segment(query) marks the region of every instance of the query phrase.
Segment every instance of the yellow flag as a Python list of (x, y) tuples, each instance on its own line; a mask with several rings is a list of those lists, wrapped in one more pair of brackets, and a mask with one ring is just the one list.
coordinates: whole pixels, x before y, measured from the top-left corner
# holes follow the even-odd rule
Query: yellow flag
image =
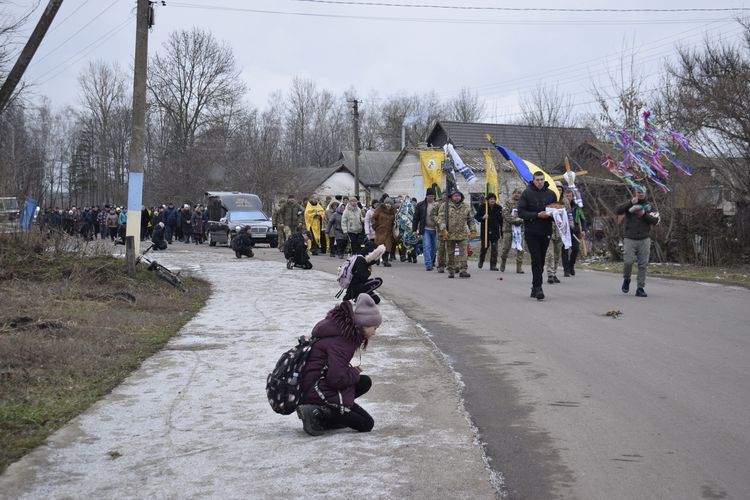
[(442, 185), (442, 166), (445, 156), (443, 151), (420, 151), (420, 162), (423, 179), (424, 187), (429, 188), (435, 184), (439, 189)]
[(494, 161), (489, 150), (483, 151), (485, 159), (486, 167), (486, 194), (493, 193), (495, 194), (499, 201), (499, 191), (498, 176)]

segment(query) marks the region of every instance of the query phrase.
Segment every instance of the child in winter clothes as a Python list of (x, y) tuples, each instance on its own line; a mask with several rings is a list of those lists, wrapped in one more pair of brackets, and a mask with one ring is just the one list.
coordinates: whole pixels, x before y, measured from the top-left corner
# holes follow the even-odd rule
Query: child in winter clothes
[(357, 256), (356, 260), (352, 269), (352, 277), (343, 300), (346, 301), (357, 298), (361, 294), (367, 294), (371, 297), (375, 304), (379, 304), (380, 298), (374, 291), (382, 285), (382, 278), (376, 277), (371, 279), (371, 268), (372, 264), (378, 261), (385, 252), (385, 246), (381, 244), (371, 252), (365, 256)]
[(351, 361), (357, 349), (364, 349), (383, 321), (377, 306), (368, 294), (362, 294), (357, 299), (356, 306), (346, 300), (329, 311), (324, 319), (316, 324), (312, 332), (312, 337), (317, 339), (311, 349), (302, 373), (301, 387), (308, 388), (303, 395), (302, 404), (297, 407), (297, 414), (302, 421), (304, 431), (313, 436), (322, 435), (326, 430), (346, 427), (362, 432), (371, 432), (375, 420), (354, 400), (371, 389), (372, 381), (369, 376), (362, 374), (362, 368), (351, 366)]

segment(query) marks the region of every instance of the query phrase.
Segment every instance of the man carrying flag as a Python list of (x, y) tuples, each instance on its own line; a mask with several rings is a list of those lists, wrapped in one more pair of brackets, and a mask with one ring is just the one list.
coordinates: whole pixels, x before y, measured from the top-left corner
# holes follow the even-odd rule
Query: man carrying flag
[(480, 206), (474, 217), (481, 225), (481, 236), (482, 240), (478, 264), (479, 269), (482, 269), (485, 260), (488, 247), (490, 248), (490, 271), (500, 271), (497, 267), (498, 249), (498, 242), (501, 236), (501, 227), (503, 220), (501, 207), (496, 203), (496, 195), (493, 193), (487, 193), (485, 204)]

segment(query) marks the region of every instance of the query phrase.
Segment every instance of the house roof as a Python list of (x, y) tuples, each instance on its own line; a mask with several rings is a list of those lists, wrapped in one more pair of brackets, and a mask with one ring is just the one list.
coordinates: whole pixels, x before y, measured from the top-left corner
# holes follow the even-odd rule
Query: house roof
[[(360, 151), (359, 162), (359, 175), (361, 183), (366, 186), (376, 186), (380, 185), (400, 154), (398, 151)], [(349, 172), (354, 172), (354, 151), (342, 151), (337, 161), (333, 163), (333, 166), (345, 166)]]
[(301, 194), (309, 195), (314, 193), (317, 188), (327, 179), (335, 173), (342, 170), (351, 173), (347, 167), (342, 165), (336, 165), (328, 168), (312, 167), (303, 167), (290, 169), (289, 173), (293, 175), (290, 183), (293, 190)]
[(586, 140), (596, 140), (593, 132), (587, 128), (541, 127), (521, 125), (478, 123), (469, 123), (450, 121), (438, 121), (426, 137), (426, 141), (429, 145), (439, 147), (449, 142), (464, 149), (484, 149), (491, 146), (485, 135), (490, 134), (494, 141), (511, 150), (521, 157), (543, 167), (559, 162), (574, 149)]

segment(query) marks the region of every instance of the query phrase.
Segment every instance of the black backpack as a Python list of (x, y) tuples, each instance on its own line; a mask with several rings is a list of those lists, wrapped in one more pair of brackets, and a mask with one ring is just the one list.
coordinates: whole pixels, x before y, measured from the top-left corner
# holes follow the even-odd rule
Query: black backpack
[(275, 412), (285, 415), (293, 413), (299, 404), (303, 395), (301, 384), (302, 371), (313, 345), (319, 339), (315, 337), (309, 338), (300, 335), (297, 345), (283, 354), (278, 361), (273, 371), (268, 375), (266, 389), (269, 403)]

